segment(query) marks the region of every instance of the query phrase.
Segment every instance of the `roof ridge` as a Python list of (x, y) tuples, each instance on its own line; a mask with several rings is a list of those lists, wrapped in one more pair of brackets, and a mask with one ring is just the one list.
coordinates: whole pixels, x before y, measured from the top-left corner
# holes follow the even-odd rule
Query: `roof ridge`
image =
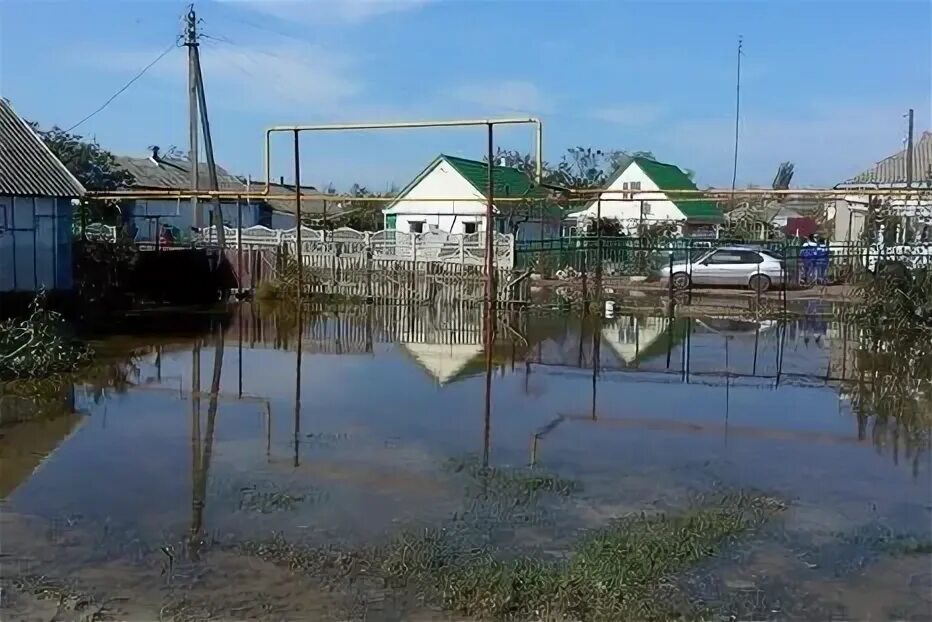
[(676, 168), (682, 170), (678, 165), (671, 163), (661, 161), (645, 156), (632, 156), (633, 160), (638, 162), (642, 161), (646, 161), (654, 164)]
[[(463, 162), (480, 165), (484, 167), (488, 166), (488, 162), (481, 160), (477, 160), (460, 156), (454, 156), (441, 153), (439, 157), (446, 159), (457, 160)], [(501, 169), (514, 170), (526, 174), (526, 172), (515, 166), (511, 166), (492, 163), (492, 167), (495, 169)]]

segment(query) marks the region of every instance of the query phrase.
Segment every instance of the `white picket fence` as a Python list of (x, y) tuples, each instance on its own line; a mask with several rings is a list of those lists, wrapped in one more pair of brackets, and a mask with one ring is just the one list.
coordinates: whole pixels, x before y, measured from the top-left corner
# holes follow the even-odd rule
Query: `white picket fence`
[[(302, 227), (301, 234), (302, 254), (308, 264), (320, 256), (367, 257), (378, 260), (434, 262), (482, 266), (485, 260), (485, 233), (455, 234), (437, 231), (415, 233), (387, 230), (372, 232), (343, 228), (327, 231)], [(224, 227), (225, 247), (236, 248), (241, 244), (244, 248), (285, 247), (294, 253), (297, 241), (297, 228), (281, 230), (255, 225), (239, 232), (236, 228)], [(493, 258), (497, 268), (514, 268), (514, 236), (510, 234), (493, 233)], [(200, 229), (197, 242), (203, 244), (216, 244), (217, 234), (215, 226)]]

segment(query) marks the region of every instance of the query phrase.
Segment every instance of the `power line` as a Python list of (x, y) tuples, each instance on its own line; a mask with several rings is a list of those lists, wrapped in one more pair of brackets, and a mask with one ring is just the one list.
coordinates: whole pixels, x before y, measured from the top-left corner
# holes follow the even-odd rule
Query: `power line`
[(78, 122), (64, 131), (70, 132), (84, 123), (96, 115), (103, 110), (113, 101), (136, 81), (140, 78), (153, 66), (157, 63), (173, 49), (179, 46), (177, 42), (174, 42), (130, 80), (117, 91), (99, 107), (91, 113), (86, 116)]

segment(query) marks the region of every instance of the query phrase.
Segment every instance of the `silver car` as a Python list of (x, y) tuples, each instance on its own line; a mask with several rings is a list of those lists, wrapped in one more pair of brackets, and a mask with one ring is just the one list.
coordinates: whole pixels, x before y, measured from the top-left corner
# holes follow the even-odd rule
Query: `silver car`
[(694, 261), (680, 261), (664, 267), (659, 271), (663, 280), (671, 278), (673, 287), (677, 289), (684, 289), (692, 285), (722, 285), (748, 287), (755, 291), (767, 291), (771, 286), (781, 284), (785, 276), (785, 267), (783, 258), (777, 254), (767, 250), (750, 247), (729, 246), (715, 249), (704, 254)]

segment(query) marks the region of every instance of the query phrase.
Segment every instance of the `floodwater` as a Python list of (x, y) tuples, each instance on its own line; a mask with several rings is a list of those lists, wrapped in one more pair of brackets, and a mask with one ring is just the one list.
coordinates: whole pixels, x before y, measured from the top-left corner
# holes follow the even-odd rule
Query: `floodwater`
[[(508, 314), (500, 317), (487, 378), (481, 310), (366, 307), (315, 310), (302, 317), (300, 354), (294, 315), (247, 304), (200, 318), (202, 328), (187, 336), (164, 333), (111, 337), (95, 344), (108, 366), (94, 378), (52, 388), (36, 408), (9, 396), (0, 403), (0, 489), (2, 512), (3, 619), (322, 619), (460, 619), (429, 604), (361, 584), (335, 585), (249, 552), (242, 544), (276, 539), (348, 551), (384, 542), (404, 530), (462, 525), (502, 551), (559, 555), (580, 534), (632, 513), (677, 512), (699, 496), (730, 490), (759, 490), (783, 499), (788, 509), (751, 540), (735, 543), (678, 579), (690, 597), (740, 619), (932, 620), (932, 578), (929, 551), (893, 553), (889, 542), (930, 542), (932, 486), (928, 428), (880, 411), (892, 400), (928, 410), (927, 395), (880, 395), (880, 377), (853, 324), (814, 316), (783, 322), (713, 318), (595, 317), (549, 314)], [(568, 494), (544, 495), (532, 504), (509, 504), (476, 494), (470, 475), (481, 468), (552, 473), (576, 484)]]

